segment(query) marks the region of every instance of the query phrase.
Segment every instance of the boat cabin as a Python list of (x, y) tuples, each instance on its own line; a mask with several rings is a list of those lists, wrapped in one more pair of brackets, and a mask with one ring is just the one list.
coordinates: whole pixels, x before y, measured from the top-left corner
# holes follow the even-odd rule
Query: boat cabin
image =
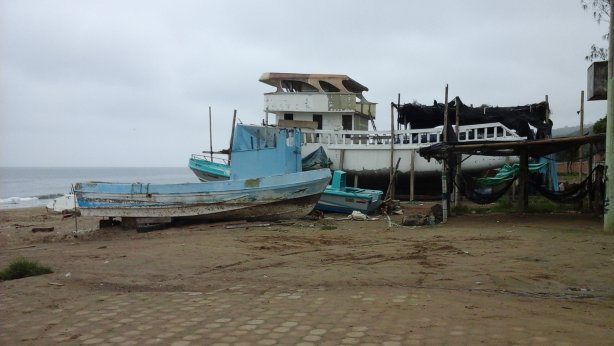
[(302, 172), (301, 149), (301, 135), (299, 130), (238, 124), (235, 130), (232, 147), (232, 158), (230, 170), (230, 179), (247, 179), (293, 173)]
[(265, 112), (274, 114), (279, 127), (297, 127), (328, 130), (358, 130), (365, 131), (369, 130), (369, 122), (375, 119), (376, 104), (366, 100), (362, 93), (369, 89), (346, 75), (324, 74), (271, 73), (263, 73), (259, 80), (275, 88), (277, 90), (265, 94)]

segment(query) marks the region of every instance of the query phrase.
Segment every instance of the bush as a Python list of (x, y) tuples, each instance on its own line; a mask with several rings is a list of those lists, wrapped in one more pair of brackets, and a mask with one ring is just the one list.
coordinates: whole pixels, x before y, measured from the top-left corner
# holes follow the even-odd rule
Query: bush
[(11, 262), (7, 268), (0, 272), (0, 279), (1, 281), (18, 279), (26, 277), (35, 276), (52, 273), (53, 272), (51, 268), (47, 266), (41, 264), (37, 261), (32, 261), (27, 259), (23, 257), (20, 257)]

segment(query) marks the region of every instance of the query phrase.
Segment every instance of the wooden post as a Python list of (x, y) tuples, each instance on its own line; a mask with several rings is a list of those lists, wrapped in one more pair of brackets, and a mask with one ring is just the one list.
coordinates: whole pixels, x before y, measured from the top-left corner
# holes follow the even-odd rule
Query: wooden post
[[(454, 192), (454, 205), (456, 208), (459, 204), (460, 194), (458, 187), (460, 183), (461, 173), (461, 166), (462, 156), (460, 153), (457, 157), (456, 173), (454, 179), (455, 179)], [(455, 101), (455, 113), (456, 121), (455, 128), (457, 139), (458, 141), (459, 139), (460, 115), (460, 98), (456, 96)]]
[(212, 142), (212, 119), (211, 110), (211, 106), (209, 106), (209, 123), (210, 141), (210, 156), (211, 162), (213, 162), (213, 158), (212, 153), (213, 155)]
[(520, 155), (519, 172), (519, 187), (518, 192), (519, 196), (518, 201), (518, 206), (521, 211), (526, 211), (528, 207), (528, 193), (527, 189), (528, 167), (528, 154), (525, 148), (523, 148)]
[(232, 148), (234, 137), (234, 136), (236, 121), (237, 110), (235, 108), (233, 115), (232, 126), (230, 142), (229, 150), (228, 155), (228, 159), (230, 165), (232, 152)]
[(593, 144), (589, 142), (589, 147), (588, 168), (588, 174), (590, 177), (588, 181), (588, 188), (589, 192), (588, 197), (588, 207), (591, 212), (593, 208), (593, 200), (594, 196), (593, 189), (593, 177), (592, 173), (593, 165)]
[(357, 188), (358, 186), (358, 175), (354, 175), (354, 188)]
[(344, 169), (344, 159), (345, 149), (340, 149), (340, 160), (339, 169), (342, 170)]
[(78, 217), (79, 213), (77, 209), (77, 199), (74, 187), (74, 184), (71, 184), (71, 191), (73, 195), (74, 208), (75, 226), (75, 232), (78, 232)]
[[(584, 137), (584, 91), (583, 89), (581, 93), (580, 91), (580, 137)], [(583, 164), (582, 155), (582, 146), (583, 148), (582, 144), (578, 149), (578, 160), (580, 163), (580, 172), (578, 175), (578, 182), (582, 182), (582, 178), (583, 174), (582, 169)]]
[[(442, 220), (443, 223), (447, 222), (448, 214), (448, 205), (449, 201), (447, 187), (447, 161), (445, 158), (443, 162), (442, 173)], [(448, 86), (446, 83), (445, 92), (444, 120), (443, 137), (443, 142), (447, 143), (448, 110)]]
[(446, 84), (445, 91), (444, 115), (443, 133), (442, 140), (445, 144), (448, 140), (447, 133), (447, 127), (449, 123), (448, 116), (448, 84)]
[(416, 150), (412, 148), (411, 153), (410, 174), (410, 201), (414, 201), (414, 194), (415, 188), (414, 190), (415, 182), (415, 168)]
[[(398, 107), (400, 107), (400, 93), (398, 93), (397, 111), (397, 118), (399, 114), (398, 113)], [(397, 120), (397, 129), (401, 131), (400, 124)]]
[(390, 195), (391, 199), (395, 200), (395, 187), (393, 182), (394, 168), (394, 137), (395, 133), (394, 124), (394, 108), (392, 103), (391, 106), (391, 125), (390, 132), (391, 130), (390, 139), (390, 180), (391, 184), (390, 189)]

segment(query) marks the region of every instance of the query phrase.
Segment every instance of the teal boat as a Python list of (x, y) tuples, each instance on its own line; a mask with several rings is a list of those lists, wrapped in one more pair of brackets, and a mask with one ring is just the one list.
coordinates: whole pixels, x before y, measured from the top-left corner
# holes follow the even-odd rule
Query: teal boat
[(219, 159), (220, 162), (214, 162), (218, 158), (212, 157), (209, 158), (203, 155), (193, 154), (189, 160), (189, 167), (199, 179), (199, 180), (204, 182), (209, 181), (217, 181), (230, 179), (230, 166), (227, 160)]
[[(230, 164), (227, 160), (213, 156), (211, 158), (204, 155), (193, 154), (189, 161), (189, 167), (201, 182), (227, 180), (231, 177), (231, 171)], [(322, 147), (320, 147), (312, 153), (302, 159), (302, 171), (315, 170), (325, 168), (329, 168), (332, 164), (332, 162), (328, 157)]]
[(383, 192), (379, 190), (374, 190), (349, 187), (346, 186), (346, 172), (338, 170), (334, 171), (331, 185), (327, 186), (315, 207), (316, 210), (349, 214), (356, 210), (366, 214), (370, 214), (377, 210), (382, 202), (382, 198)]

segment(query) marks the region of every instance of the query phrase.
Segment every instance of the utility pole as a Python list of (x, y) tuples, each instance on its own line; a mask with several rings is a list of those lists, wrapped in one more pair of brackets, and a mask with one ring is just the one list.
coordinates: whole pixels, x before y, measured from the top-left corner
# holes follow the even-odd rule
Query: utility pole
[[(604, 204), (604, 231), (610, 233), (614, 233), (614, 210), (610, 204), (614, 201), (614, 177), (612, 173), (614, 169), (614, 83), (614, 26), (611, 20), (609, 26), (609, 48), (607, 94), (607, 114), (606, 137), (606, 170), (605, 174), (606, 186), (606, 194)], [(610, 0), (610, 9), (614, 7), (614, 0)]]

